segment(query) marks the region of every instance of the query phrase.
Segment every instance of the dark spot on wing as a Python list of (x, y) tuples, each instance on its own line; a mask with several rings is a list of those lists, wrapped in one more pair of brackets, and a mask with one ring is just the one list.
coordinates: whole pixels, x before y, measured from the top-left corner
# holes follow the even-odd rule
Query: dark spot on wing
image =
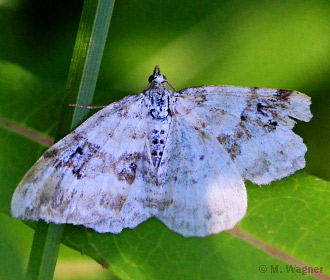
[(253, 96), (257, 96), (257, 92), (256, 91), (260, 88), (258, 87), (251, 87), (250, 90)]
[(234, 139), (240, 138), (246, 140), (250, 139), (252, 136), (250, 132), (250, 128), (249, 125), (250, 125), (249, 121), (242, 121), (238, 124), (240, 125), (235, 129), (234, 135)]
[(129, 108), (125, 107), (126, 108), (122, 108), (122, 109), (117, 111), (117, 114), (119, 118), (123, 118), (126, 119), (128, 115), (129, 111)]
[(45, 152), (43, 156), (45, 159), (50, 158), (56, 157), (58, 154), (59, 152), (60, 151), (54, 148), (51, 149)]
[[(74, 140), (77, 142), (79, 142), (83, 137), (79, 134), (75, 134), (74, 136)], [(71, 133), (76, 133), (74, 131)]]
[(199, 92), (196, 92), (196, 95), (195, 100), (196, 104), (200, 106), (201, 105), (207, 101), (206, 95)]
[(246, 121), (247, 120), (247, 116), (242, 113), (240, 117), (241, 121)]
[(276, 94), (275, 95), (276, 97), (282, 101), (288, 101), (290, 95), (292, 94), (293, 90), (278, 89)]
[(268, 107), (268, 106), (261, 104), (263, 103), (258, 102), (257, 105), (257, 112), (263, 115), (263, 116), (267, 116), (267, 115), (263, 110)]
[(78, 153), (80, 155), (84, 154), (83, 153), (83, 149), (80, 147), (78, 147), (73, 155), (74, 155)]
[(269, 132), (271, 132), (275, 131), (278, 124), (277, 121), (272, 120), (268, 120), (268, 122), (264, 125)]
[(117, 177), (119, 181), (125, 181), (129, 184), (131, 184), (134, 182), (136, 173), (137, 166), (137, 162), (141, 159), (141, 154), (137, 152), (133, 152), (135, 153), (129, 153), (131, 154), (126, 153), (120, 156), (116, 165), (116, 169)]
[(241, 155), (241, 151), (236, 139), (237, 136), (234, 135), (234, 136), (224, 134), (217, 137), (218, 141), (224, 146), (231, 157), (233, 159), (235, 159), (237, 155)]
[(55, 162), (55, 168), (67, 167), (70, 168), (73, 174), (78, 180), (86, 176), (85, 172), (84, 167), (94, 156), (100, 148), (100, 146), (91, 143), (86, 140), (73, 151), (70, 148), (63, 152), (60, 157), (57, 158)]

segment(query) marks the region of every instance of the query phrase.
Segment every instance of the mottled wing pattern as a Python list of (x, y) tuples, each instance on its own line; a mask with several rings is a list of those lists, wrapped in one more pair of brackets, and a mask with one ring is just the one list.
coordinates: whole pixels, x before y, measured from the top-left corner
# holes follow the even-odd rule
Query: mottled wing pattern
[(225, 86), (203, 86), (205, 87), (187, 88), (176, 94), (176, 110), (182, 114), (191, 125), (207, 134), (213, 134), (228, 152), (243, 178), (258, 184), (266, 184), (289, 175), (305, 166), (304, 154), (308, 150), (300, 137), (292, 132), (295, 122), (292, 118), (308, 122), (312, 116), (310, 110), (310, 98), (302, 93), (290, 90)]
[(52, 147), (42, 156), (21, 181), (14, 194), (12, 201), (12, 216), (26, 220), (35, 220), (42, 219), (47, 222), (81, 224), (90, 227), (99, 232), (119, 232), (125, 227), (132, 228), (151, 216), (146, 202), (148, 185), (144, 169), (151, 169), (152, 165), (149, 156), (146, 137), (146, 121), (147, 109), (142, 95), (133, 95), (125, 98), (104, 108), (90, 118), (75, 130)]
[(158, 171), (158, 184), (159, 192), (163, 191), (162, 200), (155, 206), (154, 215), (162, 221), (172, 230), (186, 236), (204, 236), (233, 228), (237, 222), (241, 220), (245, 214), (247, 206), (247, 195), (243, 181), (227, 152), (212, 134), (207, 135), (200, 131), (196, 130), (179, 114), (175, 114), (172, 120), (170, 132)]

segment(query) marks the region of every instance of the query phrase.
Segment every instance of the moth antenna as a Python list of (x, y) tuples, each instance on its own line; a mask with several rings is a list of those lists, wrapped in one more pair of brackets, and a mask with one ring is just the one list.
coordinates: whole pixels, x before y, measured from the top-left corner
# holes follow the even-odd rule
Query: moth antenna
[(175, 91), (173, 92), (177, 92), (177, 91), (168, 81), (166, 81), (169, 86)]
[(80, 108), (91, 109), (97, 109), (104, 108), (108, 105), (94, 106), (89, 106), (77, 104), (69, 104), (69, 106), (74, 107)]

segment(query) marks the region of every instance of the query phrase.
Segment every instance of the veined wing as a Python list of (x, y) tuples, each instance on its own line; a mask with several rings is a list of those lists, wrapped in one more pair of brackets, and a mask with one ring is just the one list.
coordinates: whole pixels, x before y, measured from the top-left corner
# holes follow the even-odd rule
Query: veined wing
[(37, 220), (42, 219), (47, 222), (81, 224), (100, 232), (119, 232), (126, 227), (132, 228), (151, 216), (146, 200), (145, 190), (149, 185), (145, 183), (147, 174), (143, 169), (151, 163), (147, 150), (145, 119), (147, 114), (147, 109), (142, 95), (132, 95), (106, 107), (91, 117), (75, 130), (57, 143), (46, 152), (31, 169), (22, 180), (14, 193), (11, 206), (13, 216), (25, 220)]
[(172, 230), (186, 236), (204, 236), (233, 228), (237, 222), (241, 220), (245, 214), (247, 206), (247, 196), (243, 180), (234, 165), (229, 155), (226, 151), (212, 134), (206, 134), (202, 131), (194, 129), (179, 113), (173, 116), (170, 132), (158, 171), (158, 188), (163, 190), (163, 200), (158, 203), (158, 207), (154, 211), (154, 215), (162, 221)]
[(282, 178), (291, 174), (305, 166), (304, 155), (307, 149), (300, 137), (292, 132), (295, 122), (292, 118), (308, 122), (312, 116), (309, 108), (311, 103), (309, 97), (301, 93), (289, 90), (224, 86), (206, 86), (204, 87), (188, 88), (179, 92), (176, 97), (175, 108), (191, 125), (207, 133), (212, 133), (227, 150), (243, 178), (258, 184), (266, 184), (274, 180)]

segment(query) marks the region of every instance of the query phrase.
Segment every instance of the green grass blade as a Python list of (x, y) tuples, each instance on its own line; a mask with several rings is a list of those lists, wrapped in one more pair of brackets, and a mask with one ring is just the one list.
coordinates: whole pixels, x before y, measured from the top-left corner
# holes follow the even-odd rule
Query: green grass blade
[(27, 273), (29, 279), (52, 279), (55, 268), (56, 262), (61, 240), (62, 234), (64, 229), (63, 225), (58, 225), (53, 223), (47, 224), (43, 221), (39, 221), (36, 228), (32, 247), (29, 262)]
[(85, 0), (81, 20), (79, 26), (76, 42), (68, 77), (66, 88), (67, 93), (64, 100), (63, 109), (63, 115), (68, 117), (61, 119), (55, 140), (59, 140), (63, 137), (70, 131), (79, 125), (87, 116), (89, 110), (78, 108), (73, 109), (67, 104), (76, 104), (87, 105), (91, 104), (100, 66), (102, 56), (109, 26), (114, 4), (114, 0)]
[[(73, 103), (89, 105), (92, 101), (106, 39), (114, 4), (114, 1), (104, 0), (85, 0), (79, 27), (72, 60), (68, 76), (66, 88), (66, 94), (63, 103), (63, 113), (56, 134), (55, 141), (59, 140), (82, 122), (86, 118), (88, 111), (83, 109), (68, 107), (68, 104)], [(53, 278), (55, 268), (63, 230), (63, 225), (49, 224), (39, 221), (36, 228), (28, 266), (27, 275), (28, 279), (40, 279), (44, 280)]]

